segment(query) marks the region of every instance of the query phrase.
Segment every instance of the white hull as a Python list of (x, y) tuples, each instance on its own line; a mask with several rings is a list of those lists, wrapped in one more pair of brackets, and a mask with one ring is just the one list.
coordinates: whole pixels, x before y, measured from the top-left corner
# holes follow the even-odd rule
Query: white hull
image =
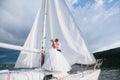
[[(31, 71), (10, 71), (12, 72), (7, 71), (3, 71), (3, 73), (1, 70), (0, 75), (0, 80), (43, 80), (44, 76), (44, 74), (50, 74), (52, 74), (47, 72), (45, 73), (43, 71), (39, 70), (33, 70)], [(51, 73), (53, 74), (57, 77), (59, 78), (57, 80), (98, 80), (99, 74), (100, 76), (100, 69), (96, 69), (98, 70), (89, 70), (82, 72), (78, 72), (74, 74), (59, 73), (58, 72), (56, 73)], [(56, 80), (57, 79), (50, 79), (52, 80)]]
[(100, 68), (99, 70), (91, 71), (93, 72), (89, 71), (85, 71), (85, 72), (72, 75), (65, 78), (62, 80), (98, 80), (100, 73)]

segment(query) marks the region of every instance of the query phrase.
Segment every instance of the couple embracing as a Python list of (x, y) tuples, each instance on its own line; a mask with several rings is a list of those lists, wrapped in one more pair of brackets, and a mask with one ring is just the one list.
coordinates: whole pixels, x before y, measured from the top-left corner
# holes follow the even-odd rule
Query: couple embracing
[(61, 51), (61, 45), (58, 38), (56, 38), (49, 41), (53, 42), (52, 43), (52, 48), (49, 49), (45, 54), (45, 61), (42, 67), (44, 70), (53, 71), (62, 72), (66, 72), (70, 71), (71, 68), (69, 64), (65, 58), (62, 54), (63, 51)]

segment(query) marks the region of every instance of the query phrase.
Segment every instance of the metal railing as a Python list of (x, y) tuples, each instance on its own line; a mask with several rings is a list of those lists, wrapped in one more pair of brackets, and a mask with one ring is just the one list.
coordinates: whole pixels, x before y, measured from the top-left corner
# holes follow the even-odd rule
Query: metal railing
[(94, 67), (94, 69), (100, 69), (101, 64), (102, 66), (103, 60), (101, 59), (97, 59), (96, 63)]

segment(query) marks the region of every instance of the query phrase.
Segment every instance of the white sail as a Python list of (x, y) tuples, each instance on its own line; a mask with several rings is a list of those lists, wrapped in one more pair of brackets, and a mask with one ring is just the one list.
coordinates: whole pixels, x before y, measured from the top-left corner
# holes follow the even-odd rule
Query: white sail
[[(39, 11), (36, 17), (35, 21), (33, 25), (30, 33), (25, 43), (24, 47), (32, 48), (36, 49), (40, 49), (42, 47), (41, 42), (43, 38), (42, 33), (43, 27), (46, 27), (44, 31), (46, 31), (46, 36), (45, 34), (46, 39), (45, 44), (45, 50), (48, 50), (50, 46), (51, 46), (50, 41), (52, 38), (59, 38), (62, 45), (62, 53), (71, 65), (75, 63), (84, 64), (92, 64), (96, 62), (95, 58), (93, 56), (88, 50), (84, 41), (80, 33), (79, 27), (78, 26), (75, 22), (72, 15), (71, 14), (64, 0), (47, 0), (47, 2), (46, 4), (45, 2), (46, 0), (41, 0), (43, 1), (41, 6), (41, 10), (40, 8)], [(39, 67), (40, 65), (39, 61), (40, 57), (40, 54), (31, 53), (29, 52), (21, 51), (19, 57), (15, 66), (17, 68), (26, 68)], [(45, 8), (45, 4), (47, 5)], [(43, 19), (45, 18), (46, 20)], [(43, 24), (45, 23), (46, 25)], [(46, 14), (46, 18), (45, 16)]]
[[(45, 4), (44, 0), (42, 2), (41, 8), (39, 9), (37, 14), (33, 25), (26, 41), (24, 45), (24, 47), (32, 48), (37, 49), (39, 49), (40, 51), (41, 46), (42, 32), (43, 23), (44, 17), (44, 9), (45, 11), (44, 6), (45, 6), (44, 2)], [(28, 68), (39, 67), (40, 65), (40, 61), (39, 63), (40, 59), (40, 53), (37, 54), (32, 52), (21, 51), (17, 61), (15, 65), (15, 68)]]
[[(67, 6), (64, 0), (48, 0), (48, 7), (49, 5), (47, 15), (48, 18), (47, 25), (48, 23), (47, 30), (49, 26), (50, 28), (50, 33), (52, 37), (53, 38), (57, 38), (55, 37), (59, 38), (62, 45), (62, 50), (64, 55), (67, 59), (71, 65), (75, 63), (86, 64), (91, 64), (95, 63), (96, 60), (95, 59), (93, 56), (88, 50), (85, 43), (83, 38), (80, 33), (79, 27), (78, 26), (74, 20), (72, 15)], [(46, 42), (50, 42), (48, 41), (50, 40), (46, 41)], [(49, 30), (46, 31), (49, 32)], [(46, 45), (47, 47), (47, 44)]]

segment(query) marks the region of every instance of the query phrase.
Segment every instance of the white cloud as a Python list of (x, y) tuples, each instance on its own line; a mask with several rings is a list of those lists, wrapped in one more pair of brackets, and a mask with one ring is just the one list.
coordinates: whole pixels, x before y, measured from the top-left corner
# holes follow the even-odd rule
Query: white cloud
[(113, 43), (100, 48), (93, 52), (98, 52), (111, 49), (114, 48), (120, 47), (120, 41), (116, 42)]
[[(12, 34), (16, 32), (10, 32), (2, 28), (0, 28), (0, 42), (7, 43), (16, 44), (20, 45), (24, 43), (23, 42), (26, 40), (22, 38), (16, 38), (17, 36), (16, 35), (18, 34)], [(12, 29), (13, 29), (13, 28), (12, 27)], [(20, 37), (20, 36), (19, 35), (19, 37)]]
[(70, 3), (73, 4), (78, 3), (78, 0), (70, 0)]
[[(10, 25), (10, 24), (14, 24), (14, 25), (19, 23), (21, 21), (17, 21), (20, 19), (18, 19), (8, 11), (5, 9), (0, 9), (0, 20), (2, 21), (1, 24), (5, 24), (6, 23)], [(2, 27), (4, 26), (2, 25), (1, 25)]]
[(14, 39), (12, 34), (8, 32), (1, 28), (0, 31), (1, 36), (0, 34), (1, 40), (2, 42), (6, 42), (10, 40), (10, 41)]
[[(10, 23), (11, 22), (14, 26), (16, 23), (17, 28), (18, 27), (20, 26), (17, 26), (18, 25), (22, 24), (21, 27), (26, 27), (23, 25), (29, 24), (32, 20), (32, 18), (33, 20), (39, 7), (40, 3), (41, 0), (40, 1), (36, 0), (32, 1), (33, 0), (10, 0), (12, 1), (5, 0), (4, 2), (3, 0), (2, 6), (0, 8), (0, 17), (3, 17), (1, 18), (0, 19), (1, 20), (3, 20), (7, 22), (8, 23), (9, 22)], [(35, 4), (37, 5), (33, 5), (33, 3)]]
[(86, 21), (87, 21), (87, 17), (84, 17), (83, 20)]
[[(5, 42), (12, 43), (16, 43), (20, 44), (23, 43), (26, 38), (26, 35), (31, 26), (37, 11), (40, 5), (41, 1), (42, 0), (33, 0), (35, 1), (31, 0), (9, 0), (11, 1), (7, 0), (3, 0), (2, 2), (2, 6), (0, 3), (0, 41)], [(1, 4), (1, 0), (0, 2)], [(19, 38), (18, 36), (19, 34)], [(35, 4), (37, 5), (34, 5)]]
[(104, 0), (95, 0), (95, 7), (93, 8), (97, 9), (102, 8), (104, 3)]
[(108, 3), (110, 3), (114, 0), (108, 0)]
[(103, 16), (102, 13), (99, 13), (97, 14), (92, 17), (92, 21), (95, 22), (96, 22)]
[(120, 39), (120, 38), (118, 38), (120, 33), (119, 31), (120, 27), (119, 29), (120, 22), (119, 24), (120, 19), (119, 16), (120, 18), (119, 14), (120, 16), (120, 11), (119, 2), (115, 2), (117, 3), (115, 4), (110, 8), (106, 10), (104, 6), (108, 4), (105, 4), (105, 0), (96, 0), (95, 3), (87, 5), (87, 4), (82, 8), (79, 6), (73, 10), (75, 12), (73, 13), (75, 18), (77, 22), (80, 26), (81, 31), (87, 43), (90, 48), (90, 51), (93, 52), (101, 50), (101, 51), (104, 50), (112, 48), (117, 47), (120, 45), (116, 43), (116, 42), (120, 43), (120, 42), (117, 41)]
[[(31, 0), (9, 0), (11, 1), (7, 0), (3, 0), (2, 2), (2, 6), (0, 3), (0, 34), (1, 32), (0, 37), (0, 41), (2, 41), (2, 42), (6, 40), (6, 42), (10, 42), (15, 41), (19, 43), (20, 42), (21, 44), (25, 37), (24, 37), (28, 31), (24, 31), (30, 29), (33, 23), (35, 15), (36, 15), (37, 11), (41, 4), (40, 5), (41, 1), (42, 0), (33, 0), (35, 1)], [(22, 36), (21, 34), (22, 32)], [(19, 38), (18, 36), (19, 34)], [(7, 39), (8, 38), (10, 39)]]
[(118, 8), (111, 8), (110, 10), (106, 11), (105, 15), (105, 19), (110, 17), (111, 16), (115, 15), (120, 13), (120, 9)]

